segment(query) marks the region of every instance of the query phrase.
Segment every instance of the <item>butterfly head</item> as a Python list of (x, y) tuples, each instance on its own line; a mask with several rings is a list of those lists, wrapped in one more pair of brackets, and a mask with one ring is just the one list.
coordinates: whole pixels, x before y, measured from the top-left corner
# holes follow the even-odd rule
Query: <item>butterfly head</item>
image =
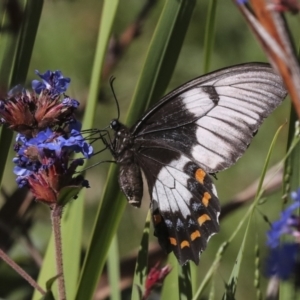
[(121, 124), (118, 120), (119, 119), (113, 119), (110, 123), (110, 128), (116, 132), (118, 132), (120, 130)]

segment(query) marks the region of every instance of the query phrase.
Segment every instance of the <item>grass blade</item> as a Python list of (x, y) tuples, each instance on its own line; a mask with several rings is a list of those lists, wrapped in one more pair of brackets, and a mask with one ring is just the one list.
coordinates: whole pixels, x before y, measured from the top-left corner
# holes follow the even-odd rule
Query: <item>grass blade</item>
[[(66, 283), (67, 299), (74, 299), (78, 282), (79, 266), (81, 251), (81, 241), (84, 204), (84, 191), (82, 191), (76, 201), (69, 203), (64, 212), (62, 223), (62, 236), (63, 244), (64, 268)], [(91, 82), (89, 97), (85, 111), (85, 116), (83, 122), (83, 128), (91, 128), (94, 121), (94, 114), (97, 103), (97, 99), (100, 83), (101, 71), (110, 34), (111, 29), (115, 14), (118, 5), (118, 1), (105, 1), (101, 22), (99, 36)], [(44, 282), (55, 273), (54, 267), (54, 248), (53, 239), (52, 237), (49, 243), (42, 270), (38, 280)], [(74, 235), (70, 235), (70, 232), (76, 232), (76, 239)]]
[(242, 261), (246, 243), (246, 240), (248, 235), (249, 229), (251, 222), (251, 218), (248, 218), (248, 223), (246, 228), (241, 246), (237, 257), (235, 261), (234, 267), (231, 274), (230, 278), (227, 283), (226, 290), (222, 298), (222, 299), (227, 300), (235, 299), (235, 296), (237, 285), (239, 275)]
[[(260, 178), (256, 195), (255, 199), (248, 211), (244, 219), (248, 218), (248, 223), (246, 227), (241, 246), (239, 250), (238, 255), (236, 260), (230, 277), (227, 284), (227, 287), (222, 299), (233, 299), (236, 291), (238, 278), (239, 277), (240, 269), (243, 257), (244, 249), (245, 251), (246, 240), (248, 236), (250, 226), (254, 210), (262, 194), (262, 187), (264, 179), (266, 174), (270, 159), (280, 132), (283, 127), (282, 125), (276, 132), (269, 149), (265, 162)], [(248, 217), (248, 213), (249, 211), (249, 219)]]
[[(18, 33), (13, 33), (9, 36), (1, 35), (0, 46), (2, 54), (2, 60), (0, 73), (1, 88), (10, 88), (17, 84), (24, 84), (26, 79), (27, 74), (33, 48), (37, 30), (43, 5), (43, 0), (28, 0), (24, 8), (23, 19)], [(1, 183), (8, 154), (10, 148), (13, 134), (13, 132), (4, 127), (1, 127), (0, 143), (1, 147), (0, 166), (0, 181)]]
[(186, 299), (187, 300), (192, 299), (192, 285), (190, 263), (187, 263), (187, 264), (180, 267), (179, 272), (178, 280), (180, 299), (182, 300)]
[(174, 300), (178, 300), (180, 299), (179, 295), (178, 277), (179, 267), (180, 267), (174, 254), (173, 253), (168, 256), (168, 259), (167, 264), (171, 266), (172, 266), (172, 270), (168, 275), (164, 281), (163, 288), (162, 287), (161, 299), (163, 300), (167, 300), (171, 299)]
[[(161, 95), (165, 89), (173, 71), (183, 40), (190, 17), (192, 9), (190, 8), (194, 1), (178, 1), (168, 0), (163, 11), (150, 46), (144, 68), (139, 81), (127, 118), (127, 123), (132, 123), (158, 95)], [(97, 216), (89, 249), (87, 253), (76, 299), (91, 298), (95, 287), (105, 262), (110, 243), (116, 231), (126, 204), (123, 197), (119, 195), (119, 188), (116, 181), (117, 175), (117, 170), (116, 166), (111, 166), (107, 179), (106, 185), (99, 210)], [(181, 23), (184, 30), (177, 28)], [(177, 11), (175, 15), (173, 13)]]
[(149, 209), (147, 216), (143, 233), (139, 251), (136, 264), (133, 283), (131, 300), (140, 300), (140, 294), (144, 295), (145, 289), (145, 284), (148, 271), (148, 251), (149, 237), (150, 225), (151, 213)]
[(211, 55), (213, 52), (213, 47), (215, 35), (216, 12), (217, 8), (217, 0), (213, 0), (209, 2), (209, 4), (207, 16), (207, 20), (205, 28), (204, 46), (204, 50), (203, 67), (204, 74), (208, 73), (210, 71), (210, 67)]
[(109, 281), (110, 290), (111, 292), (110, 299), (115, 300), (120, 300), (121, 298), (119, 286), (120, 275), (119, 266), (119, 261), (120, 261), (119, 257), (118, 244), (117, 237), (116, 234), (112, 241), (108, 255), (107, 266)]

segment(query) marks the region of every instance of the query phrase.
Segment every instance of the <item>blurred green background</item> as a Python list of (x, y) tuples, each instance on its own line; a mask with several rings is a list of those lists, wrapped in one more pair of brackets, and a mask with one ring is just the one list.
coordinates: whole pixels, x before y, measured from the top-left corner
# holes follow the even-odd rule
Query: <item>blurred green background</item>
[[(27, 78), (28, 87), (35, 77), (34, 71), (59, 70), (72, 79), (68, 94), (79, 101), (83, 109), (87, 98), (102, 6), (102, 1), (91, 0), (79, 1), (56, 0), (45, 2)], [(266, 61), (266, 57), (234, 5), (229, 1), (219, 1), (217, 7), (216, 32), (214, 50), (211, 57), (210, 71), (236, 64), (257, 61)], [(262, 126), (245, 155), (231, 168), (217, 175), (218, 179), (216, 183), (221, 204), (225, 204), (260, 176), (269, 145), (278, 127), (288, 121), (290, 104), (287, 99)], [(165, 1), (158, 1), (143, 24), (139, 36), (132, 41), (110, 74), (116, 77), (114, 86), (121, 110), (121, 121), (125, 120), (127, 110), (146, 56), (147, 49)], [(167, 92), (191, 79), (203, 74), (203, 48), (205, 25), (209, 1), (197, 1), (188, 32)], [(237, 292), (236, 299), (254, 299), (253, 277), (254, 271), (254, 244), (257, 237), (262, 248), (261, 256), (264, 257), (265, 234), (269, 226), (257, 212), (255, 226), (251, 227), (253, 239), (247, 241), (247, 249)], [(149, 204), (144, 202), (139, 210), (128, 205), (124, 214), (118, 232), (120, 253), (122, 257), (130, 254), (138, 248)], [(86, 176), (92, 186), (87, 192), (83, 245), (88, 243), (98, 203), (108, 171), (108, 164), (103, 164), (88, 171)], [(202, 254), (199, 269), (200, 279), (204, 275), (214, 258), (217, 249), (223, 241), (228, 238), (245, 212), (245, 207), (232, 214), (222, 221), (220, 233), (212, 238), (206, 251)], [(108, 125), (110, 120), (118, 115), (109, 84), (109, 77), (103, 80), (94, 128), (102, 128)], [(113, 35), (118, 38), (135, 19), (144, 4), (142, 0), (121, 1), (113, 31)], [(41, 205), (35, 214), (35, 222), (30, 234), (41, 253), (45, 250), (51, 229), (48, 208)], [(237, 238), (230, 246), (218, 271), (219, 283), (215, 292), (218, 300), (223, 293), (225, 283), (230, 273), (241, 241)], [(259, 207), (260, 212), (267, 215), (270, 221), (278, 217), (281, 200), (281, 190), (269, 197), (267, 202)], [(271, 166), (282, 159), (286, 150), (287, 124), (282, 131), (271, 160)], [(8, 164), (4, 177), (3, 186), (9, 194), (17, 187), (11, 170), (12, 165)], [(9, 255), (25, 261), (28, 254), (20, 244), (14, 246)], [(109, 152), (93, 157), (91, 164), (110, 157)], [(299, 16), (289, 20), (292, 29), (299, 27)], [(2, 264), (0, 278), (8, 273)], [(266, 289), (266, 281), (263, 280), (262, 291)], [(101, 149), (100, 141), (94, 148)], [(19, 299), (15, 295), (8, 299)], [(75, 238), (77, 233), (71, 233)], [(156, 244), (156, 238), (151, 239)]]

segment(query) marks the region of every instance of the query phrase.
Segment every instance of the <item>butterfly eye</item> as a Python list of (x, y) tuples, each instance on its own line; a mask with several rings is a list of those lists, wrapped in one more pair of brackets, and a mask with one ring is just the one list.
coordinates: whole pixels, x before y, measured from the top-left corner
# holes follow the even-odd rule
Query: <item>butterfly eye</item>
[(110, 125), (111, 129), (115, 130), (113, 131), (118, 131), (120, 128), (120, 124), (118, 120), (115, 119), (111, 121)]

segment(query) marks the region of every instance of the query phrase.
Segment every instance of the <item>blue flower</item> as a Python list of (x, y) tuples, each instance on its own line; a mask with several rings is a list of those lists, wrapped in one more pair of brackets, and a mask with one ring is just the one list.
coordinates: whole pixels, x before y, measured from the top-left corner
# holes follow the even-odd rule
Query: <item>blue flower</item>
[[(43, 144), (49, 140), (54, 138), (55, 136), (55, 134), (52, 129), (48, 128), (46, 128), (46, 129), (39, 132), (38, 133), (36, 136), (28, 140), (25, 140), (24, 145), (25, 147), (32, 146), (36, 146), (42, 144)], [(19, 139), (21, 139), (20, 136)]]
[(281, 213), (280, 219), (276, 221), (272, 224), (272, 228), (268, 231), (267, 236), (268, 240), (267, 243), (271, 248), (275, 248), (279, 246), (281, 236), (284, 234), (289, 234), (295, 236), (299, 236), (300, 222), (299, 217), (293, 214), (294, 210), (300, 207), (300, 189), (297, 190), (299, 191), (291, 193), (292, 199), (295, 201)]
[(27, 139), (23, 134), (19, 133), (18, 133), (16, 137), (16, 142), (20, 143), (24, 143), (28, 140)]
[(298, 262), (298, 256), (300, 248), (298, 244), (292, 243), (286, 243), (281, 246), (274, 249), (270, 249), (270, 254), (266, 262), (266, 266), (265, 270), (268, 277), (275, 276), (283, 280), (289, 279), (291, 275), (295, 270), (296, 263)]
[(28, 181), (26, 177), (18, 176), (20, 177), (17, 177), (16, 181), (18, 185), (20, 188), (27, 187), (28, 187)]
[[(270, 252), (266, 262), (266, 274), (269, 276), (276, 276), (281, 279), (285, 280), (289, 279), (292, 274), (295, 273), (295, 269), (299, 262), (299, 254), (300, 246), (299, 242), (300, 232), (300, 220), (299, 216), (295, 215), (294, 211), (300, 207), (300, 189), (296, 190), (298, 191), (292, 193), (291, 197), (293, 200), (292, 204), (282, 211), (280, 219), (276, 221), (272, 224), (272, 227), (267, 234), (268, 239), (267, 243), (270, 248)], [(280, 243), (281, 236), (285, 234), (289, 235), (295, 239), (291, 242), (287, 243)]]
[[(13, 172), (17, 175), (21, 177), (25, 177), (31, 175), (33, 171), (28, 169), (29, 168), (22, 167), (18, 165), (14, 167)], [(18, 164), (18, 161), (15, 160), (14, 163)]]
[(297, 202), (298, 201), (299, 203), (300, 199), (300, 187), (297, 191), (293, 191), (291, 194), (291, 198), (295, 201)]
[(79, 107), (80, 103), (76, 100), (69, 97), (65, 97), (62, 102), (63, 105), (68, 107), (72, 107), (77, 109)]
[(42, 82), (35, 80), (32, 81), (32, 87), (34, 91), (38, 94), (40, 94), (42, 90), (46, 89), (50, 91), (50, 93), (54, 95), (58, 95), (64, 93), (67, 89), (70, 83), (70, 78), (66, 77), (62, 75), (61, 71), (57, 71), (59, 70), (53, 72), (48, 70), (44, 74), (40, 74), (36, 69), (36, 73), (42, 80)]
[(92, 156), (93, 152), (93, 147), (89, 144), (87, 143), (83, 137), (80, 132), (75, 129), (72, 129), (70, 136), (67, 140), (62, 137), (60, 137), (61, 143), (62, 146), (67, 147), (71, 147), (71, 149), (77, 153), (81, 152), (86, 158), (90, 158)]
[(40, 146), (42, 148), (47, 148), (47, 149), (56, 151), (56, 155), (60, 155), (61, 151), (67, 152), (69, 153), (74, 152), (78, 153), (81, 152), (84, 156), (85, 158), (89, 158), (92, 156), (93, 152), (93, 147), (85, 141), (84, 137), (82, 136), (80, 132), (74, 129), (73, 129), (68, 137), (62, 136), (56, 136), (51, 142), (49, 141), (44, 142), (46, 143), (41, 143)]
[(17, 94), (26, 94), (26, 91), (22, 85), (19, 84), (15, 86), (9, 90), (7, 94), (8, 94), (9, 97), (12, 97)]
[(80, 175), (76, 174), (76, 168), (84, 163), (84, 158), (75, 159), (70, 157), (75, 153), (82, 153), (85, 158), (90, 158), (93, 153), (93, 148), (82, 135), (81, 130), (81, 123), (76, 120), (74, 113), (79, 105), (78, 101), (69, 97), (64, 94), (70, 83), (70, 78), (64, 77), (61, 72), (57, 71), (47, 71), (42, 74), (37, 71), (35, 72), (42, 80), (32, 80), (32, 87), (36, 93), (30, 92), (18, 86), (11, 90), (7, 98), (0, 101), (0, 123), (5, 125), (18, 133), (14, 150), (17, 154), (13, 161), (15, 165), (14, 172), (17, 176), (16, 181), (20, 187), (27, 186), (32, 192), (36, 199), (47, 203), (50, 205), (60, 200), (60, 192), (70, 188), (75, 188), (77, 192), (82, 186), (89, 187), (88, 182)]
[(80, 175), (75, 176), (76, 167), (83, 165), (83, 158), (70, 160), (70, 156), (75, 152), (79, 152), (83, 153), (85, 157), (90, 157), (93, 152), (93, 148), (84, 139), (80, 132), (74, 129), (69, 133), (65, 133), (61, 131), (55, 131), (49, 128), (38, 133), (34, 138), (28, 138), (20, 134), (16, 138), (18, 145), (15, 149), (19, 155), (13, 160), (15, 164), (14, 172), (17, 176), (16, 181), (20, 187), (29, 187), (36, 199), (51, 205), (60, 200), (60, 191), (67, 187), (75, 188), (82, 187), (89, 187), (88, 182)]
[(70, 120), (69, 124), (68, 122), (69, 131), (72, 131), (73, 129), (79, 132), (81, 131), (82, 126), (81, 122), (78, 121), (74, 119), (72, 120)]
[[(18, 176), (17, 183), (22, 187), (26, 181), (34, 185), (37, 190), (42, 191), (38, 182), (42, 182), (45, 184), (47, 176), (44, 174), (42, 178), (37, 179), (37, 174), (46, 172), (46, 174), (50, 174), (49, 169), (50, 167), (55, 176), (51, 176), (51, 180), (57, 181), (57, 176), (66, 176), (70, 182), (75, 171), (76, 167), (83, 164), (83, 160), (79, 159), (73, 160), (69, 166), (70, 155), (75, 152), (81, 152), (86, 158), (90, 158), (93, 152), (92, 146), (87, 143), (79, 131), (72, 129), (71, 133), (63, 135), (48, 128), (39, 132), (35, 137), (28, 139), (24, 135), (18, 134), (16, 139), (18, 146), (16, 148), (18, 156), (12, 160), (16, 165), (13, 172)], [(84, 186), (88, 186), (87, 182), (83, 182)], [(48, 193), (48, 195), (53, 196), (53, 193)], [(77, 127), (81, 126), (77, 123)], [(52, 186), (56, 185), (48, 183)]]

